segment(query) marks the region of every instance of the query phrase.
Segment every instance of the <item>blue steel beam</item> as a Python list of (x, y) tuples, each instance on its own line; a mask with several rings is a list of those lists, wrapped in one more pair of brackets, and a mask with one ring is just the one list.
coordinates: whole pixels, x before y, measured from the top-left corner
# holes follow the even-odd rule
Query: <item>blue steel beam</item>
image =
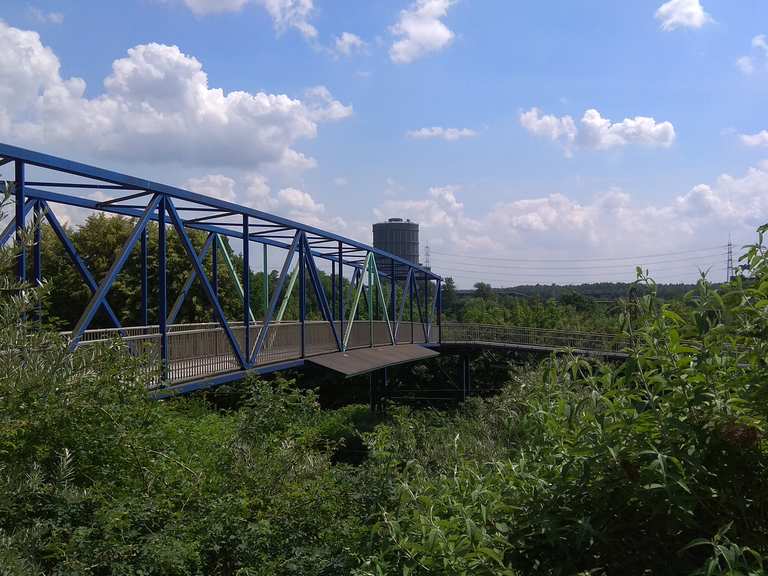
[(141, 271), (141, 308), (142, 326), (148, 326), (148, 246), (147, 229), (145, 228), (142, 232), (140, 244)]
[[(97, 201), (84, 198), (69, 196), (53, 192), (32, 188), (26, 188), (26, 195), (30, 200), (39, 199), (54, 203), (95, 210), (99, 210), (119, 215), (137, 218), (143, 216), (144, 208), (138, 209), (112, 205), (100, 208)], [(234, 231), (218, 226), (203, 224), (191, 224), (185, 222), (186, 227), (210, 233), (214, 233), (224, 236), (242, 240), (243, 236), (241, 232)], [(290, 249), (290, 244), (259, 237), (258, 242), (282, 249)], [(336, 260), (336, 256), (328, 255), (313, 250), (313, 256), (330, 261)], [(157, 215), (152, 215), (151, 220), (157, 222)], [(357, 266), (357, 264), (346, 262), (349, 266)]]
[(250, 360), (250, 354), (251, 350), (250, 341), (250, 322), (252, 314), (250, 307), (250, 250), (249, 227), (249, 218), (247, 214), (242, 215), (243, 237), (244, 237), (242, 254), (243, 260), (242, 280), (243, 290), (243, 312), (244, 334), (244, 343), (245, 357)]
[(42, 232), (42, 211), (41, 202), (37, 201), (34, 207), (34, 236), (33, 259), (33, 276), (35, 285), (40, 287), (42, 279), (42, 256), (41, 252)]
[[(189, 274), (181, 291), (175, 301), (167, 320), (167, 324), (174, 324), (188, 293), (192, 286), (197, 275), (196, 271), (193, 269)], [(215, 236), (214, 234), (209, 234), (198, 256), (201, 261), (203, 261), (212, 247)]]
[(167, 198), (163, 196), (160, 200), (158, 207), (158, 273), (159, 284), (158, 318), (160, 337), (161, 379), (166, 380), (168, 373), (168, 350), (167, 313), (167, 230), (166, 228)]
[(394, 333), (395, 341), (397, 341), (400, 325), (403, 315), (407, 298), (406, 297), (406, 289), (410, 286), (411, 280), (412, 271), (413, 270), (409, 269), (406, 275), (403, 287), (403, 292), (401, 304), (399, 312), (397, 316)]
[(339, 292), (338, 296), (339, 300), (339, 314), (338, 314), (340, 326), (339, 333), (344, 334), (345, 311), (344, 296), (344, 286), (343, 263), (343, 252), (342, 243), (338, 242), (338, 272)]
[[(218, 237), (214, 234), (210, 234), (214, 239), (212, 247), (212, 281), (211, 279), (213, 293), (218, 299), (219, 289), (218, 262), (218, 243), (219, 245)], [(215, 322), (215, 310), (213, 316)]]
[(306, 288), (305, 265), (305, 234), (301, 232), (299, 247), (299, 310), (300, 332), (300, 345), (301, 357), (305, 357), (305, 328), (306, 306), (306, 301), (305, 292)]
[(161, 200), (161, 195), (155, 195), (149, 203), (144, 213), (125, 242), (123, 249), (118, 257), (113, 263), (105, 278), (100, 284), (72, 332), (72, 337), (70, 349), (74, 349), (77, 345), (83, 334), (90, 324), (98, 308), (102, 306), (111, 287), (117, 275), (122, 268), (145, 227), (150, 220), (152, 212), (156, 209)]
[(250, 358), (250, 363), (255, 363), (258, 356), (265, 342), (268, 330), (278, 304), (278, 301), (282, 293), (294, 254), (301, 238), (301, 231), (297, 231), (284, 262), (277, 284), (271, 298), (268, 311), (264, 319), (263, 324), (258, 336), (255, 348)]
[[(414, 274), (413, 278), (413, 282), (415, 293), (415, 300), (419, 318), (422, 328), (425, 340), (428, 336), (424, 315), (422, 311), (421, 304), (421, 299), (419, 293), (418, 282), (417, 282)], [(424, 307), (425, 305), (425, 309), (427, 304), (426, 299), (427, 297), (425, 293)]]
[(371, 247), (357, 241), (285, 218), (170, 186), (69, 160), (64, 159), (6, 144), (0, 143), (0, 156), (12, 158), (33, 165), (87, 178), (161, 194), (174, 198), (235, 213), (246, 214), (255, 219), (262, 220), (314, 235), (324, 239), (341, 241), (345, 244), (366, 251), (371, 251), (381, 257), (389, 258), (435, 278), (440, 278), (423, 267), (385, 251)]
[(176, 231), (180, 238), (188, 257), (192, 262), (199, 277), (203, 285), (204, 290), (211, 304), (215, 310), (220, 324), (224, 330), (227, 337), (242, 369), (248, 368), (248, 364), (243, 354), (235, 337), (230, 328), (222, 307), (218, 299), (215, 295), (206, 275), (202, 263), (198, 258), (191, 241), (184, 228), (183, 223), (171, 199), (166, 198), (166, 207), (172, 223)]
[(17, 248), (18, 252), (17, 259), (17, 277), (20, 282), (26, 282), (26, 250), (23, 240), (23, 234), (26, 222), (25, 199), (25, 164), (17, 159), (15, 163), (15, 181), (14, 185), (15, 203), (15, 224)]
[[(65, 230), (47, 203), (43, 201), (44, 213), (54, 233), (60, 241), (81, 277), (85, 282), (92, 294), (95, 294), (98, 289), (98, 284), (83, 260), (79, 255), (74, 245), (69, 238)], [(102, 300), (102, 307), (116, 328), (121, 329), (122, 327), (118, 318), (106, 299)]]
[(310, 279), (320, 306), (324, 319), (329, 322), (338, 349), (342, 350), (342, 344), (336, 329), (332, 312), (330, 310), (326, 295), (316, 267), (313, 259), (309, 251), (309, 247), (304, 236), (305, 251), (304, 252), (306, 261), (310, 274)]

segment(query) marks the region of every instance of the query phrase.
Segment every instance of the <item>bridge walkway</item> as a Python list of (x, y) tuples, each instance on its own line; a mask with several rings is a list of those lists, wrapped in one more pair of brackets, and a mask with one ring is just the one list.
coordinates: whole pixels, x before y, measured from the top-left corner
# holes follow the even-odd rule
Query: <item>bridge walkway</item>
[[(168, 363), (163, 374), (159, 351), (161, 334), (158, 326), (122, 327), (123, 337), (118, 329), (98, 329), (85, 331), (79, 346), (87, 346), (119, 339), (127, 345), (130, 352), (145, 359), (144, 365), (148, 386), (153, 389), (162, 387), (183, 392), (210, 387), (244, 377), (245, 373), (240, 367), (224, 332), (218, 323), (175, 324), (168, 327)], [(626, 356), (627, 341), (617, 335), (494, 325), (447, 323), (425, 330), (420, 322), (401, 322), (396, 335), (396, 345), (416, 344), (447, 351), (470, 348), (498, 348), (545, 353), (568, 349), (580, 355), (620, 358)], [(265, 344), (257, 356), (254, 368), (249, 373), (265, 373), (303, 366), (305, 360), (339, 352), (329, 323), (324, 321), (304, 322), (304, 350), (301, 344), (302, 323), (293, 321), (285, 321), (269, 325)], [(352, 326), (348, 350), (392, 346), (387, 323), (382, 321), (357, 321)], [(232, 323), (231, 328), (240, 344), (246, 340), (243, 323)], [(249, 326), (251, 342), (255, 343), (264, 324), (255, 322)]]

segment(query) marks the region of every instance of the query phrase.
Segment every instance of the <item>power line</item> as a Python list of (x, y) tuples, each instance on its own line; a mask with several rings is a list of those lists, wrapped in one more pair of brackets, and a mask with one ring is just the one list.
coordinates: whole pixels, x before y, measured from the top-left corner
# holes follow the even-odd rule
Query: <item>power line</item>
[[(594, 265), (570, 266), (540, 266), (510, 265), (496, 264), (490, 265), (479, 264), (469, 261), (464, 261), (458, 262), (459, 266), (482, 267), (485, 269), (493, 269), (528, 270), (538, 270), (542, 271), (555, 270), (575, 270), (614, 269), (620, 269), (639, 266), (644, 267), (653, 266), (659, 264), (708, 261), (713, 258), (726, 256), (728, 252), (723, 252), (717, 254), (694, 256), (686, 258), (660, 260), (649, 262), (613, 264), (593, 266)], [(454, 264), (450, 262), (435, 266), (450, 269)]]
[[(557, 259), (545, 258), (546, 261), (553, 262), (586, 262), (609, 261), (632, 260), (680, 255), (704, 252), (708, 252), (725, 249), (728, 245), (718, 245), (703, 248), (683, 251), (641, 255), (613, 257), (577, 258)], [(543, 258), (529, 259), (492, 257), (488, 256), (462, 255), (448, 252), (444, 252), (432, 249), (430, 254), (465, 258), (509, 262), (540, 262)]]
[[(521, 275), (495, 276), (479, 273), (460, 271), (458, 273), (446, 275), (455, 279), (459, 279), (490, 282), (518, 283), (523, 282), (546, 283), (558, 283), (565, 280), (599, 282), (617, 281), (616, 278), (629, 278), (633, 280), (637, 277), (634, 271), (616, 272), (602, 276), (590, 274), (531, 275)], [(698, 276), (700, 271), (708, 272), (718, 266), (715, 264), (697, 269), (672, 269), (668, 270), (648, 271), (651, 278), (665, 278), (689, 276)]]

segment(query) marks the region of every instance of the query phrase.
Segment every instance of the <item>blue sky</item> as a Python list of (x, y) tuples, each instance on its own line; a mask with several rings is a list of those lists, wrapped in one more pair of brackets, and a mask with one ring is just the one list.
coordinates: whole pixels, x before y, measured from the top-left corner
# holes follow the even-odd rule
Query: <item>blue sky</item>
[[(661, 281), (690, 280), (710, 264), (716, 281), (724, 274), (722, 248), (730, 233), (738, 245), (752, 240), (754, 230), (768, 215), (768, 41), (768, 4), (762, 0), (596, 0), (548, 2), (493, 0), (219, 0), (5, 1), (0, 9), (0, 39), (7, 48), (0, 65), (0, 139), (196, 189), (370, 240), (370, 222), (393, 215), (419, 220), (432, 249), (433, 268), (465, 285), (484, 278), (495, 284), (632, 279), (632, 264), (647, 264)], [(685, 251), (673, 260), (643, 256)]]

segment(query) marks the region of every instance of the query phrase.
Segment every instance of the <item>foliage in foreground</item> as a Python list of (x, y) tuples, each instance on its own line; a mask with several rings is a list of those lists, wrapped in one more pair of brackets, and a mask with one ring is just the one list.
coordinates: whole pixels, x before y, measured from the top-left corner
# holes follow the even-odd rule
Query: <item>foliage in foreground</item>
[[(768, 461), (765, 443), (768, 341), (768, 279), (764, 276), (766, 261), (760, 245), (746, 255), (757, 279), (740, 279), (718, 293), (702, 282), (688, 298), (685, 318), (657, 302), (652, 291), (624, 313), (626, 331), (635, 343), (629, 359), (620, 365), (593, 365), (579, 358), (551, 359), (536, 378), (516, 378), (501, 397), (483, 405), (479, 412), (436, 426), (424, 414), (402, 413), (393, 424), (380, 427), (374, 439), (374, 455), (398, 472), (399, 485), (376, 530), (384, 545), (369, 559), (364, 574), (510, 574), (515, 573), (570, 574), (582, 572), (613, 574), (763, 574), (768, 552)], [(467, 417), (477, 424), (463, 432)]]
[[(322, 412), (312, 392), (300, 392), (289, 382), (248, 382), (247, 400), (235, 409), (222, 411), (200, 399), (147, 402), (139, 364), (116, 344), (69, 354), (59, 336), (34, 325), (37, 291), (18, 290), (2, 277), (0, 311), (0, 574), (357, 574), (742, 574), (765, 575), (768, 552), (768, 456), (766, 449), (768, 358), (768, 264), (761, 246), (746, 255), (754, 278), (738, 280), (716, 292), (704, 282), (688, 297), (683, 315), (656, 300), (652, 290), (623, 312), (625, 330), (634, 343), (629, 360), (618, 365), (597, 364), (564, 355), (530, 371), (512, 371), (506, 388), (497, 398), (471, 401), (454, 413), (395, 408), (377, 425), (362, 406)], [(347, 449), (363, 437), (369, 457), (354, 467)]]

